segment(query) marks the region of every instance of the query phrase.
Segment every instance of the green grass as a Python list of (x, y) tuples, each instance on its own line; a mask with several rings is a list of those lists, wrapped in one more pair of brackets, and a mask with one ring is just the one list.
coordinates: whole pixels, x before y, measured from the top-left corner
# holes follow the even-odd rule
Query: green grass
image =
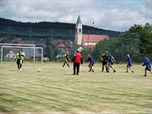
[[(135, 73), (125, 73), (126, 65), (122, 64), (114, 65), (117, 71), (116, 73), (112, 73), (112, 71), (109, 73), (101, 73), (101, 64), (95, 64), (94, 68), (95, 72), (87, 72), (88, 70), (87, 64), (81, 65), (80, 76), (72, 76), (72, 62), (70, 68), (66, 66), (62, 69), (62, 63), (26, 63), (25, 61), (22, 72), (17, 70), (16, 63), (8, 62), (4, 63), (0, 64), (0, 113), (13, 113), (36, 112), (48, 112), (55, 113), (55, 112), (72, 114), (79, 113), (83, 114), (85, 113), (89, 114), (96, 113), (120, 114), (133, 113), (139, 114), (140, 113), (144, 114), (148, 114), (152, 113), (152, 76), (149, 72), (147, 77), (144, 77), (144, 68), (140, 65), (134, 65), (133, 68)], [(37, 68), (41, 68), (42, 72), (37, 72)]]

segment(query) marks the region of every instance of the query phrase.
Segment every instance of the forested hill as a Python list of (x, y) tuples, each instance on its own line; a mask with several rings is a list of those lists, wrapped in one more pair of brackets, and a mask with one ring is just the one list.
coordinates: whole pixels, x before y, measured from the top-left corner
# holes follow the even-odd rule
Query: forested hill
[[(30, 27), (34, 29), (53, 29), (51, 28), (56, 29), (60, 29), (75, 30), (75, 23), (73, 24), (74, 23), (69, 23), (53, 22), (37, 22), (33, 23), (29, 22), (24, 22), (16, 21), (8, 19), (0, 18), (0, 25), (5, 26), (11, 26), (25, 28), (30, 28)], [(83, 25), (83, 34), (106, 34), (110, 36), (108, 37), (114, 37), (120, 35), (121, 32), (108, 30), (101, 29), (85, 25)]]

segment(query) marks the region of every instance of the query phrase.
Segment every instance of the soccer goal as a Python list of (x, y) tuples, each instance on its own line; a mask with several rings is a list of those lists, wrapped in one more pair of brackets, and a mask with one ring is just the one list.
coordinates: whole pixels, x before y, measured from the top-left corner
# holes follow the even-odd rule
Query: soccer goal
[(1, 46), (1, 63), (4, 61), (12, 61), (16, 60), (16, 55), (18, 52), (18, 51), (22, 49), (25, 53), (25, 56), (30, 60), (32, 59), (35, 63), (35, 60), (39, 60), (39, 61), (43, 62), (43, 48), (41, 47), (35, 47), (35, 45), (32, 46), (31, 44), (32, 47), (25, 46), (19, 45), (5, 45)]

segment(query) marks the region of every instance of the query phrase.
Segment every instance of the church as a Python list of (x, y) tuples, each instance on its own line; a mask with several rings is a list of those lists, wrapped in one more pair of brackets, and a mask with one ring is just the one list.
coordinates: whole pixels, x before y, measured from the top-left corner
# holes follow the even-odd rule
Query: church
[(74, 40), (75, 45), (78, 45), (84, 47), (85, 49), (89, 49), (92, 50), (98, 42), (103, 41), (101, 40), (109, 39), (108, 35), (104, 35), (90, 34), (83, 34), (83, 26), (79, 15), (78, 17), (75, 28), (76, 29), (75, 32), (75, 42)]

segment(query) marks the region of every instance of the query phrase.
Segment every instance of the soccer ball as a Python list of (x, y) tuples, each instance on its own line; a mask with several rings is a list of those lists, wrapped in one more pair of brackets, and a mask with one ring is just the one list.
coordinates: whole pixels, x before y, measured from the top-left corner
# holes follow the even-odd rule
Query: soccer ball
[(41, 69), (38, 69), (38, 72), (41, 72)]

